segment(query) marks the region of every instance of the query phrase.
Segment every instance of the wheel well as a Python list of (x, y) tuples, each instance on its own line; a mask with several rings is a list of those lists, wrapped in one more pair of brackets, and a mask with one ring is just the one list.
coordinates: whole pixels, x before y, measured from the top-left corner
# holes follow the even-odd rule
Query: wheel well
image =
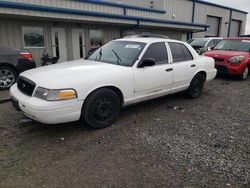
[(0, 67), (7, 67), (13, 69), (18, 76), (19, 74), (16, 67), (13, 65), (6, 63), (0, 63)]
[(123, 106), (124, 101), (124, 97), (120, 89), (114, 86), (103, 86), (105, 87), (101, 87), (96, 89), (89, 94), (88, 95), (87, 97), (91, 95), (91, 93), (92, 93), (100, 89), (106, 88), (114, 91), (118, 96), (121, 102), (121, 106)]
[(195, 75), (201, 74), (203, 76), (204, 80), (205, 83), (207, 76), (207, 75), (205, 71), (201, 71), (199, 72)]

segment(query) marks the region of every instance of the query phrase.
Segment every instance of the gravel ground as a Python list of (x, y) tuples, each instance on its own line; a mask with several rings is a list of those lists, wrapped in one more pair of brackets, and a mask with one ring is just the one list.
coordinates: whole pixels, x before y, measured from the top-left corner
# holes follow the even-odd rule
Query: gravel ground
[(78, 122), (74, 123), (58, 125), (42, 125), (25, 118), (21, 113), (17, 113), (8, 102), (0, 105), (0, 187), (141, 187), (250, 187), (250, 78), (246, 81), (240, 81), (227, 78), (219, 78), (207, 84), (203, 94), (199, 99), (193, 100), (186, 99), (182, 94), (173, 95), (131, 106), (124, 109), (118, 121), (111, 127), (100, 130), (96, 130), (80, 126)]

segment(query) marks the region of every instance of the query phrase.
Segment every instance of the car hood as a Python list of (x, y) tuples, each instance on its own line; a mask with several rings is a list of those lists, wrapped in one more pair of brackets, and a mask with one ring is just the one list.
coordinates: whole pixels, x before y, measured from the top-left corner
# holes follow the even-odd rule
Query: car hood
[(85, 82), (91, 82), (97, 80), (103, 79), (104, 80), (110, 78), (110, 75), (113, 75), (114, 79), (118, 75), (122, 75), (122, 73), (127, 72), (128, 69), (131, 69), (131, 67), (127, 67), (98, 62), (80, 59), (80, 60), (71, 61), (47, 66), (29, 70), (20, 75), (23, 76), (31, 80), (36, 83), (36, 85), (50, 89), (56, 89), (72, 87), (78, 84), (82, 84)]
[(206, 52), (205, 51), (205, 56), (207, 56), (215, 58), (222, 58), (227, 59), (231, 57), (236, 56), (243, 55), (247, 57), (248, 56), (248, 52), (239, 51), (235, 51), (221, 50), (214, 50)]

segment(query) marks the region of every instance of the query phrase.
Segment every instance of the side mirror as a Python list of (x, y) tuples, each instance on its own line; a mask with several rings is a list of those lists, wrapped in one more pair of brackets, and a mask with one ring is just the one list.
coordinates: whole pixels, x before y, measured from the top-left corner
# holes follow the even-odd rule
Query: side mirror
[(138, 68), (149, 67), (150, 66), (154, 66), (156, 63), (154, 59), (152, 58), (145, 58), (147, 59), (143, 59), (138, 65)]

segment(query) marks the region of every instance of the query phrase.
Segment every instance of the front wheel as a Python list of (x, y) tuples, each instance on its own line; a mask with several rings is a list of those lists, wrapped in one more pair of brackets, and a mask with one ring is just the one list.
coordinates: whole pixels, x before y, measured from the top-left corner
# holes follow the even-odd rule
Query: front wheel
[(107, 88), (103, 88), (93, 92), (86, 100), (84, 103), (82, 110), (81, 121), (94, 128), (104, 128), (109, 126), (113, 123), (114, 123), (117, 118), (119, 115), (121, 106), (121, 102), (118, 96), (115, 91), (112, 90)]
[(248, 78), (249, 74), (249, 68), (250, 67), (246, 66), (243, 72), (240, 76), (241, 80), (246, 80)]
[(197, 74), (192, 80), (188, 89), (187, 88), (187, 92), (186, 92), (188, 96), (189, 97), (193, 99), (198, 98), (201, 94), (203, 90), (205, 79), (203, 75), (199, 74)]

